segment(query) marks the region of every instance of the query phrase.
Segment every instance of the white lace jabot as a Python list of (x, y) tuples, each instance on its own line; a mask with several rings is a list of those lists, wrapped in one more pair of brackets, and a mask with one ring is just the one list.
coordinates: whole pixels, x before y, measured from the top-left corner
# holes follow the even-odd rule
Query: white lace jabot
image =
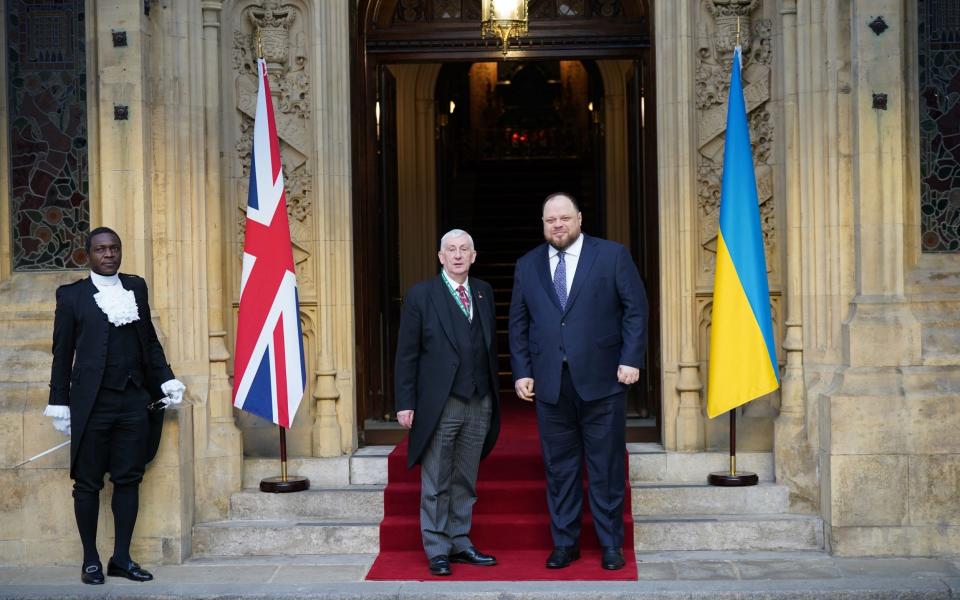
[(90, 276), (92, 282), (99, 291), (93, 296), (98, 306), (112, 324), (118, 327), (139, 320), (138, 309), (133, 291), (123, 289), (118, 275), (106, 276), (91, 272)]

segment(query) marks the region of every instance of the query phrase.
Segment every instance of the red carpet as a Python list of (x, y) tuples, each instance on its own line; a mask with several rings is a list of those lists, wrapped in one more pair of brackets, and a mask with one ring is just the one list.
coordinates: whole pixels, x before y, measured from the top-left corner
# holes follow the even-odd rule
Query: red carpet
[(533, 405), (511, 398), (504, 401), (500, 436), (493, 453), (481, 462), (478, 483), (478, 500), (474, 508), (471, 538), (477, 548), (496, 557), (499, 564), (493, 567), (477, 567), (461, 564), (452, 564), (453, 575), (438, 578), (429, 573), (420, 538), (419, 519), (420, 469), (406, 470), (407, 447), (406, 440), (397, 446), (388, 458), (388, 481), (384, 496), (384, 518), (380, 526), (380, 553), (366, 576), (368, 580), (475, 581), (567, 580), (637, 580), (637, 571), (633, 546), (633, 524), (629, 492), (625, 498), (624, 515), (625, 526), (624, 555), (627, 565), (619, 571), (606, 571), (600, 567), (600, 554), (585, 492), (583, 527), (580, 540), (581, 558), (565, 569), (546, 569), (544, 563), (552, 547), (546, 498), (544, 472)]

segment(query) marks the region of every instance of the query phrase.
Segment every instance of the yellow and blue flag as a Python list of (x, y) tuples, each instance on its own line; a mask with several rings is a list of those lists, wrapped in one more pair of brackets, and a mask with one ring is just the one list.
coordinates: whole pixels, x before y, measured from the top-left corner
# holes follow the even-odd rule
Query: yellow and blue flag
[(738, 45), (734, 53), (728, 104), (712, 312), (707, 399), (707, 414), (712, 418), (775, 390), (780, 387), (770, 307), (769, 291), (754, 169), (741, 77), (741, 53)]

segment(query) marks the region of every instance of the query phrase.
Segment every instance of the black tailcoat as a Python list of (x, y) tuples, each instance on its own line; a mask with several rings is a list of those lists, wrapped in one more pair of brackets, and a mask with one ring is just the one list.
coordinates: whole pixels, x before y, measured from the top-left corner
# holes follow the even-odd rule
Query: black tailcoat
[[(61, 286), (56, 291), (56, 307), (53, 336), (53, 359), (51, 372), (49, 405), (69, 406), (71, 415), (71, 476), (73, 476), (77, 451), (88, 419), (99, 391), (107, 360), (107, 347), (110, 323), (93, 297), (98, 290), (89, 277), (73, 283)], [(145, 388), (152, 400), (162, 398), (161, 384), (175, 377), (166, 359), (151, 319), (146, 282), (140, 276), (120, 274), (120, 283), (124, 289), (133, 291), (138, 309), (139, 319), (134, 322), (141, 345), (142, 368), (145, 378)], [(152, 460), (158, 449), (163, 419), (163, 410), (150, 411), (150, 428), (146, 461)]]
[[(414, 422), (409, 435), (408, 466), (418, 464), (433, 435), (444, 407), (450, 395), (459, 363), (454, 327), (448, 302), (449, 290), (441, 275), (412, 285), (405, 298), (398, 337), (395, 371), (396, 392), (395, 399), (396, 410), (414, 410)], [(469, 282), (471, 289), (475, 320), (479, 317), (489, 360), (490, 388), (493, 400), (490, 426), (485, 439), (482, 456), (486, 456), (492, 449), (499, 433), (500, 424), (497, 340), (493, 292), (489, 283), (470, 277)]]

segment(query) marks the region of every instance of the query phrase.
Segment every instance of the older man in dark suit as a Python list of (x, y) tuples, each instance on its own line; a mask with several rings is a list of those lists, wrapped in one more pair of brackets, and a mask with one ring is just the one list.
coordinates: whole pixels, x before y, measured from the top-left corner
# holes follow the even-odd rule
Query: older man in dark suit
[(542, 207), (545, 242), (521, 258), (517, 263), (510, 312), (509, 334), (515, 391), (522, 400), (535, 401), (548, 485), (548, 504), (554, 548), (546, 562), (547, 568), (563, 568), (578, 558), (582, 508), (581, 465), (586, 459), (591, 511), (602, 550), (601, 565), (607, 569), (622, 569), (623, 520), (622, 513), (625, 490), (625, 387), (637, 381), (645, 353), (648, 307), (644, 288), (632, 258), (622, 245), (582, 234), (580, 210), (571, 194), (560, 193), (549, 196)]
[(138, 490), (147, 464), (157, 451), (165, 406), (180, 404), (185, 388), (170, 369), (152, 323), (146, 282), (140, 277), (118, 273), (122, 257), (120, 237), (110, 228), (100, 227), (90, 232), (86, 245), (91, 272), (89, 277), (58, 288), (53, 337), (53, 356), (49, 403), (44, 414), (53, 417), (54, 428), (72, 436), (70, 474), (74, 481), (74, 509), (84, 553), (81, 580), (88, 584), (104, 584), (103, 570), (96, 547), (99, 495), (107, 471), (114, 486), (112, 500), (115, 530), (114, 552), (108, 563), (108, 575), (148, 582), (153, 576), (131, 559), (129, 549), (138, 511)]
[(465, 231), (454, 229), (443, 236), (438, 254), (442, 269), (438, 276), (415, 284), (406, 294), (399, 331), (395, 373), (397, 418), (401, 425), (411, 429), (409, 437), (408, 466), (421, 464), (421, 534), (430, 572), (435, 575), (450, 575), (450, 562), (484, 566), (496, 565), (496, 559), (474, 548), (469, 536), (480, 459), (492, 450), (499, 431), (498, 371), (493, 290), (488, 283), (467, 276), (476, 256), (473, 240)]

